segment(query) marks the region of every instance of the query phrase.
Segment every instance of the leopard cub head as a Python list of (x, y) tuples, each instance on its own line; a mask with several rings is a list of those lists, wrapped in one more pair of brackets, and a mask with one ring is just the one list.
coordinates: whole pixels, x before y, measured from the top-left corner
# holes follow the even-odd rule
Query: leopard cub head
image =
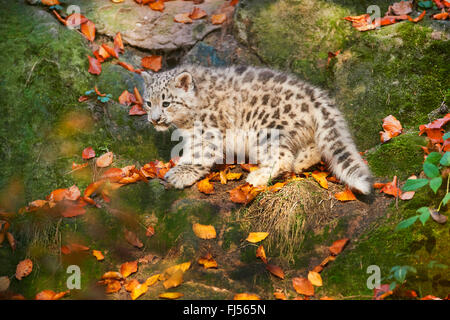
[(193, 76), (188, 71), (176, 69), (152, 75), (146, 72), (141, 72), (145, 82), (144, 103), (144, 107), (148, 115), (148, 121), (152, 123), (156, 130), (161, 131), (167, 130), (170, 126), (174, 126), (178, 128), (184, 128), (192, 118), (192, 113), (197, 101), (197, 94)]

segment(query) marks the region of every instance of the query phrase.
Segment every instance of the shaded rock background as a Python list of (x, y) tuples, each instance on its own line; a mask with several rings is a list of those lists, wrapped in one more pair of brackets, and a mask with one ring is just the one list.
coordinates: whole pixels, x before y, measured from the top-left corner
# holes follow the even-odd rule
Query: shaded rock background
[[(346, 204), (337, 203), (333, 196), (336, 184), (328, 192), (310, 180), (287, 185), (286, 193), (261, 195), (247, 208), (230, 203), (226, 191), (240, 183), (217, 187), (215, 195), (205, 196), (193, 188), (182, 191), (167, 190), (156, 180), (124, 187), (118, 191), (114, 202), (99, 209), (90, 208), (84, 217), (55, 219), (42, 212), (14, 218), (12, 231), (18, 243), (15, 253), (5, 244), (0, 249), (0, 276), (13, 274), (17, 263), (25, 257), (33, 258), (37, 270), (21, 281), (12, 281), (11, 289), (30, 298), (43, 289), (65, 290), (65, 266), (76, 263), (83, 269), (82, 291), (73, 293), (74, 298), (104, 298), (129, 299), (125, 291), (108, 297), (95, 283), (105, 271), (116, 270), (121, 263), (152, 255), (151, 262), (141, 265), (137, 278), (141, 280), (178, 262), (192, 261), (193, 267), (186, 275), (184, 284), (176, 289), (192, 299), (231, 298), (238, 292), (254, 292), (266, 299), (273, 298), (273, 289), (282, 289), (294, 297), (290, 279), (294, 276), (303, 276), (327, 255), (327, 248), (333, 241), (345, 237), (351, 238), (350, 246), (322, 273), (325, 285), (318, 289), (318, 296), (369, 298), (373, 292), (366, 287), (367, 265), (379, 265), (385, 277), (393, 265), (414, 265), (418, 270), (417, 276), (408, 280), (408, 288), (443, 297), (450, 291), (448, 273), (441, 269), (426, 267), (430, 261), (450, 262), (448, 247), (449, 227), (430, 223), (399, 232), (393, 231), (398, 222), (414, 214), (417, 208), (436, 204), (438, 197), (425, 191), (418, 192), (413, 200), (397, 204), (386, 196), (377, 195)], [(360, 150), (369, 149), (367, 160), (378, 180), (386, 181), (396, 175), (402, 180), (421, 171), (423, 138), (418, 136), (418, 125), (440, 116), (435, 111), (449, 96), (449, 46), (448, 23), (425, 20), (418, 24), (404, 22), (367, 33), (356, 32), (342, 17), (364, 13), (369, 5), (377, 4), (385, 12), (391, 1), (309, 0), (297, 1), (241, 0), (230, 26), (212, 26), (206, 18), (187, 25), (173, 23), (173, 14), (190, 11), (193, 5), (188, 1), (169, 1), (163, 14), (137, 5), (131, 0), (115, 5), (107, 1), (70, 1), (80, 6), (84, 14), (96, 24), (98, 31), (97, 43), (108, 41), (119, 30), (128, 46), (121, 59), (138, 67), (142, 56), (163, 53), (165, 69), (180, 63), (199, 63), (209, 66), (222, 66), (239, 63), (269, 66), (288, 71), (331, 91), (349, 123)], [(15, 2), (0, 0), (3, 9), (0, 13), (0, 51), (0, 93), (3, 115), (0, 121), (0, 208), (13, 212), (33, 200), (43, 198), (55, 189), (77, 185), (82, 191), (94, 178), (89, 170), (70, 174), (71, 162), (81, 163), (81, 150), (91, 145), (98, 154), (112, 150), (116, 156), (113, 166), (142, 165), (154, 159), (169, 160), (172, 143), (169, 134), (158, 133), (147, 125), (145, 117), (128, 117), (128, 108), (117, 103), (78, 103), (78, 97), (97, 85), (101, 92), (111, 93), (115, 101), (124, 89), (142, 88), (142, 78), (112, 63), (103, 63), (101, 76), (90, 76), (86, 56), (92, 49), (81, 35), (65, 28), (42, 6), (26, 6), (23, 1)], [(270, 261), (284, 267), (287, 277), (282, 281), (271, 276), (255, 256), (256, 247), (244, 241), (248, 231), (260, 231), (243, 219), (273, 200), (281, 208), (300, 203), (299, 209), (289, 212), (293, 218), (318, 217), (302, 229), (301, 237), (287, 260), (273, 239), (266, 241)], [(392, 113), (405, 125), (405, 133), (384, 145), (378, 144), (381, 119)], [(107, 250), (106, 261), (98, 262), (89, 254), (69, 257), (59, 254), (60, 246), (69, 242), (82, 242), (94, 249)], [(216, 240), (199, 240), (192, 232), (192, 223), (213, 224), (218, 232)], [(195, 261), (205, 252), (211, 252), (219, 263), (218, 270), (203, 270)], [(134, 231), (144, 243), (143, 249), (132, 248), (122, 237), (125, 229)], [(211, 14), (227, 1), (207, 0), (199, 6)], [(151, 289), (143, 298), (154, 299), (163, 290), (160, 285)], [(327, 68), (328, 50), (342, 52)], [(147, 239), (144, 226), (155, 226), (156, 235)], [(304, 192), (300, 198), (291, 196), (288, 190), (300, 187)], [(310, 196), (311, 202), (305, 207), (305, 194)]]

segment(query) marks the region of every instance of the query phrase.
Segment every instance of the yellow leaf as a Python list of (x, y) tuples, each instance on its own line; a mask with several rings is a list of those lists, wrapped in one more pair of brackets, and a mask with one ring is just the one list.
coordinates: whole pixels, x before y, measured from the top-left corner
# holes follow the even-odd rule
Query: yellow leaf
[(226, 174), (226, 179), (229, 180), (239, 180), (241, 178), (242, 174), (243, 173), (236, 173), (230, 172)]
[(186, 262), (181, 264), (180, 264), (167, 268), (164, 273), (159, 276), (158, 279), (162, 281), (166, 280), (169, 277), (179, 270), (180, 270), (183, 272), (187, 271), (190, 268), (191, 262)]
[(178, 270), (170, 276), (163, 284), (166, 290), (167, 289), (179, 286), (183, 281), (183, 272), (182, 270)]
[(197, 183), (198, 190), (203, 193), (207, 194), (211, 194), (214, 193), (214, 188), (213, 184), (211, 184), (208, 178), (205, 178)]
[(211, 239), (216, 238), (216, 231), (214, 227), (215, 226), (207, 225), (203, 225), (196, 223), (193, 226), (193, 230), (196, 236), (202, 239)]
[(131, 274), (136, 272), (138, 268), (137, 263), (137, 261), (132, 261), (134, 262), (125, 262), (125, 263), (121, 265), (120, 271), (123, 277), (125, 278), (127, 277)]
[(203, 257), (199, 258), (198, 262), (199, 264), (204, 266), (205, 269), (212, 268), (217, 268), (218, 266), (217, 262), (215, 260), (210, 253), (208, 253)]
[(145, 281), (146, 285), (150, 287), (151, 286), (153, 285), (159, 280), (160, 274), (155, 274), (157, 275), (154, 275), (150, 277)]
[(131, 294), (131, 298), (134, 300), (135, 300), (142, 295), (147, 292), (148, 288), (147, 284), (145, 283), (141, 284), (139, 284), (132, 290)]
[(177, 299), (183, 296), (183, 294), (178, 292), (164, 292), (166, 293), (162, 293), (158, 296), (161, 298), (168, 299)]
[(257, 295), (253, 294), (245, 293), (239, 293), (234, 296), (233, 300), (260, 300), (260, 299)]
[(324, 172), (318, 172), (316, 171), (312, 173), (312, 176), (323, 188), (328, 189), (328, 182), (326, 178), (329, 174), (330, 173)]
[(246, 239), (248, 241), (252, 243), (256, 243), (261, 241), (265, 239), (269, 234), (268, 232), (251, 232)]
[(93, 250), (92, 253), (96, 258), (99, 261), (104, 260), (104, 256), (101, 251), (95, 250)]
[(323, 285), (322, 279), (319, 273), (314, 271), (309, 271), (308, 275), (308, 279), (311, 283), (312, 285), (317, 286), (319, 287)]

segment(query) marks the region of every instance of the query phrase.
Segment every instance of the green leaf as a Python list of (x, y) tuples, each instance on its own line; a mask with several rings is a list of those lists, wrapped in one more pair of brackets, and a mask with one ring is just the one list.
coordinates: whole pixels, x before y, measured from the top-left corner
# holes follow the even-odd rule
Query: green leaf
[(439, 176), (439, 177), (434, 178), (430, 180), (430, 187), (436, 195), (437, 190), (439, 189), (442, 184), (442, 177)]
[(424, 226), (427, 220), (428, 220), (430, 216), (430, 212), (428, 208), (426, 207), (422, 207), (416, 211), (420, 213), (419, 219), (422, 223)]
[(415, 223), (415, 222), (419, 217), (419, 215), (416, 215), (400, 222), (397, 226), (395, 230), (396, 231), (407, 228), (413, 224)]
[[(424, 173), (425, 173), (427, 177), (432, 178), (438, 177), (440, 174), (439, 168), (435, 165), (431, 163), (427, 162), (426, 161), (423, 165)], [(442, 162), (442, 159), (441, 160)]]
[(445, 206), (450, 199), (450, 193), (447, 193), (443, 199), (442, 201)]
[(396, 270), (394, 274), (395, 279), (401, 283), (403, 283), (406, 277), (407, 273), (407, 269), (403, 266)]
[(440, 164), (444, 166), (450, 166), (450, 152), (446, 152), (443, 156), (440, 161)]
[(431, 163), (437, 165), (438, 165), (440, 160), (441, 160), (442, 156), (440, 153), (436, 152), (431, 152), (426, 158), (425, 162)]
[(402, 189), (404, 191), (415, 191), (428, 184), (429, 180), (427, 179), (408, 179)]
[(450, 132), (448, 132), (444, 134), (443, 139), (444, 141), (450, 138)]
[(389, 287), (389, 290), (392, 291), (396, 288), (397, 284), (394, 280), (393, 283), (392, 281)]

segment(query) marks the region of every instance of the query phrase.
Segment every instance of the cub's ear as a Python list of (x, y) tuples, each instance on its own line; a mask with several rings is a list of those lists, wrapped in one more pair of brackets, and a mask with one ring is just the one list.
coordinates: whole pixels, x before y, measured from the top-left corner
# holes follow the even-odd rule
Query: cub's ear
[(187, 73), (186, 71), (179, 74), (175, 77), (175, 87), (180, 88), (187, 92), (189, 91), (193, 91), (195, 87), (192, 75), (188, 72)]
[(144, 81), (144, 83), (149, 84), (152, 82), (152, 76), (147, 72), (141, 72), (141, 76), (143, 77)]

